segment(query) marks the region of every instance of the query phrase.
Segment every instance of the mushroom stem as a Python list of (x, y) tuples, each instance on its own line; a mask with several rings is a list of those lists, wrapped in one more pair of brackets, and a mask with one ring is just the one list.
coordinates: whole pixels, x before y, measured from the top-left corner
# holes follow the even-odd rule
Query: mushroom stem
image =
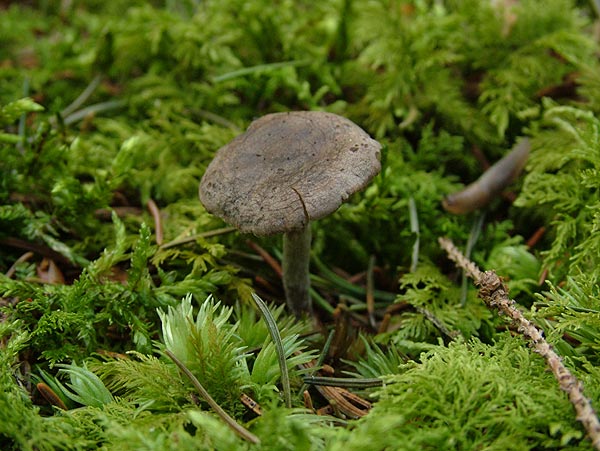
[(311, 311), (311, 301), (309, 293), (310, 284), (309, 275), (309, 263), (310, 257), (311, 235), (310, 225), (307, 225), (301, 229), (285, 233), (283, 239), (283, 258), (282, 256), (283, 282), (287, 304), (291, 311), (297, 316)]

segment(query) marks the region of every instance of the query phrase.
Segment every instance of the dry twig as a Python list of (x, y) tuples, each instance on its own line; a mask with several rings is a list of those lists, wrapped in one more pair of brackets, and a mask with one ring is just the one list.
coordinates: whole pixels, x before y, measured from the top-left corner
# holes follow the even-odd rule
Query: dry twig
[(584, 396), (582, 383), (564, 366), (562, 361), (543, 336), (542, 332), (521, 313), (515, 306), (515, 301), (508, 297), (508, 289), (500, 277), (493, 271), (482, 272), (474, 263), (466, 258), (454, 245), (448, 238), (439, 238), (439, 244), (447, 253), (450, 259), (463, 269), (467, 275), (473, 279), (475, 284), (479, 289), (479, 295), (489, 307), (497, 308), (500, 313), (508, 316), (518, 327), (519, 332), (532, 342), (534, 350), (544, 358), (551, 369), (560, 386), (567, 394), (576, 411), (577, 418), (584, 426), (595, 449), (600, 450), (600, 422), (594, 411), (589, 399)]

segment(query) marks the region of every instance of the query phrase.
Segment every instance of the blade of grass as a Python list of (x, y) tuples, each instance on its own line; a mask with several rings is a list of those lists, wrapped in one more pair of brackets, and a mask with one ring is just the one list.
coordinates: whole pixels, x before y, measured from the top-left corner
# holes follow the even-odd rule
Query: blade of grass
[(274, 318), (264, 301), (256, 294), (252, 292), (252, 296), (260, 311), (267, 325), (277, 353), (281, 374), (281, 379), (286, 406), (291, 409), (291, 392), (288, 369), (281, 337)]
[(98, 86), (102, 80), (102, 76), (98, 73), (91, 81), (88, 85), (75, 100), (62, 111), (61, 110), (61, 114), (64, 118), (74, 112), (83, 105), (92, 94)]
[(315, 303), (315, 304), (324, 309), (327, 313), (332, 314), (334, 311), (334, 307), (331, 306), (315, 289), (311, 287), (310, 289), (310, 293), (311, 297)]
[(415, 202), (412, 196), (409, 199), (409, 206), (410, 228), (411, 232), (415, 235), (415, 241), (413, 245), (411, 261), (410, 272), (415, 272), (417, 268), (420, 248), (420, 237), (418, 215)]
[(68, 116), (64, 118), (64, 125), (70, 125), (79, 121), (85, 118), (89, 115), (95, 114), (121, 108), (127, 104), (123, 101), (119, 100), (112, 100), (95, 104), (74, 112)]
[(293, 61), (277, 62), (273, 63), (261, 64), (254, 66), (242, 68), (238, 70), (232, 71), (212, 78), (212, 83), (217, 83), (248, 75), (286, 67), (295, 67), (308, 65), (311, 61), (307, 60), (295, 60)]
[(237, 132), (241, 132), (242, 131), (237, 125), (221, 116), (209, 111), (205, 110), (196, 110), (196, 114), (202, 118), (215, 123), (231, 129)]

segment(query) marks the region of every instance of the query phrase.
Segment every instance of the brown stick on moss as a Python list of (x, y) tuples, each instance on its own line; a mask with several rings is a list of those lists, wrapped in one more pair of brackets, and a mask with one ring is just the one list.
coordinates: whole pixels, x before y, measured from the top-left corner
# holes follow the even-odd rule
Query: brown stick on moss
[(448, 238), (439, 238), (439, 244), (447, 253), (449, 258), (465, 271), (468, 277), (472, 278), (479, 289), (479, 295), (489, 307), (497, 308), (500, 313), (507, 315), (518, 327), (519, 331), (532, 342), (535, 351), (545, 358), (560, 386), (567, 394), (577, 413), (577, 418), (584, 426), (595, 449), (600, 450), (600, 422), (594, 411), (589, 399), (583, 394), (583, 387), (580, 381), (565, 367), (560, 358), (545, 339), (541, 331), (522, 314), (515, 306), (515, 301), (508, 297), (508, 289), (500, 277), (493, 271), (482, 272), (474, 263), (466, 258), (454, 245)]

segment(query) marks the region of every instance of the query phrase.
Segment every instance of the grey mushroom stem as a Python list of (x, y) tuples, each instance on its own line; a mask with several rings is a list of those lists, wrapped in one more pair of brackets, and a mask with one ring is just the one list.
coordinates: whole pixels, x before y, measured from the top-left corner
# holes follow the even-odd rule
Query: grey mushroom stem
[(309, 268), (311, 241), (311, 232), (310, 225), (306, 224), (302, 229), (285, 233), (283, 237), (283, 255), (282, 259), (283, 279), (283, 283), (286, 296), (286, 300), (289, 308), (297, 317), (304, 313), (309, 313), (312, 309), (309, 291), (310, 287), (309, 272)]

